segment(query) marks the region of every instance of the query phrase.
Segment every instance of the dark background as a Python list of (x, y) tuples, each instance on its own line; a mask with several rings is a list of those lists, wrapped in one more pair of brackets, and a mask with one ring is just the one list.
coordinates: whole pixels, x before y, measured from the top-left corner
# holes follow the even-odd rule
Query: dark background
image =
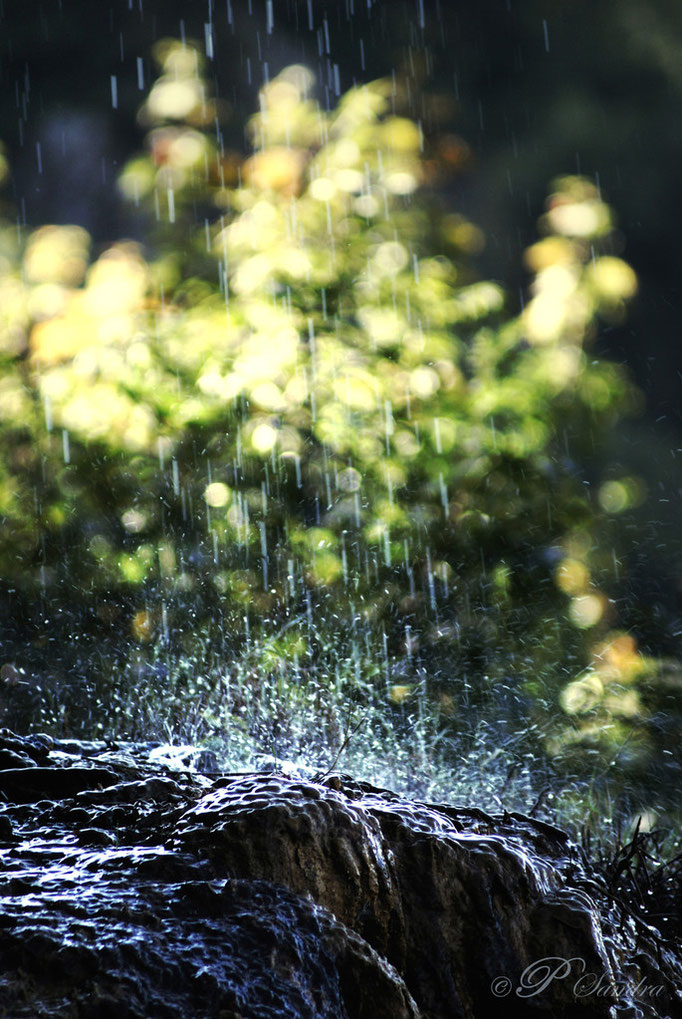
[[(116, 196), (115, 175), (144, 138), (135, 113), (157, 72), (151, 54), (152, 44), (162, 36), (189, 37), (214, 51), (210, 64), (216, 93), (230, 103), (231, 116), (224, 129), (227, 145), (245, 151), (244, 122), (257, 107), (257, 88), (290, 62), (305, 62), (317, 73), (319, 99), (330, 106), (354, 82), (402, 71), (411, 85), (412, 111), (431, 138), (458, 136), (467, 142), (473, 154), (442, 187), (441, 201), (482, 226), (488, 243), (478, 262), (482, 275), (504, 282), (514, 311), (526, 282), (521, 252), (536, 237), (536, 224), (553, 177), (577, 171), (596, 178), (617, 213), (623, 255), (639, 274), (640, 292), (626, 324), (604, 331), (594, 351), (626, 365), (644, 393), (641, 416), (625, 423), (595, 465), (585, 464), (587, 475), (604, 467), (637, 473), (645, 481), (650, 497), (631, 521), (631, 572), (640, 608), (637, 621), (647, 643), (644, 607), (667, 618), (651, 646), (672, 653), (681, 618), (682, 566), (678, 514), (682, 483), (682, 346), (679, 327), (682, 134), (682, 22), (678, 0), (480, 0), (476, 5), (432, 0), (155, 0), (0, 0), (0, 134), (10, 157), (12, 175), (6, 195), (23, 223), (76, 222), (88, 228), (98, 246), (140, 230)], [(117, 106), (112, 105), (112, 75), (116, 78)]]

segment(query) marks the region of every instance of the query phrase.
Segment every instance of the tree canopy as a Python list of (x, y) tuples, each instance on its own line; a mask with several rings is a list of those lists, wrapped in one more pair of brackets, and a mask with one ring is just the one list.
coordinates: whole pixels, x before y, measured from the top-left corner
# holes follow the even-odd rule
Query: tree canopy
[[(478, 227), (443, 207), (430, 183), (438, 162), (396, 79), (354, 87), (328, 112), (315, 101), (310, 70), (290, 66), (262, 89), (260, 109), (247, 123), (252, 152), (240, 161), (222, 145), (220, 99), (211, 95), (198, 48), (168, 39), (155, 47), (160, 72), (140, 111), (148, 146), (123, 169), (117, 185), (144, 225), (145, 243), (123, 240), (94, 255), (83, 227), (45, 225), (27, 234), (7, 219), (0, 234), (0, 510), (3, 515), (0, 562), (5, 588), (40, 606), (49, 632), (62, 612), (84, 640), (112, 642), (135, 668), (203, 638), (232, 663), (255, 653), (260, 680), (302, 688), (314, 662), (346, 659), (361, 695), (384, 698), (387, 711), (413, 701), (426, 671), (431, 708), (456, 728), (466, 700), (501, 703), (502, 689), (540, 726), (550, 753), (589, 746), (609, 754), (632, 736), (637, 768), (651, 754), (651, 717), (661, 690), (660, 667), (640, 654), (635, 637), (620, 629), (613, 593), (618, 568), (611, 522), (643, 497), (637, 479), (615, 474), (590, 487), (579, 470), (580, 455), (638, 405), (636, 391), (619, 366), (595, 357), (591, 348), (601, 324), (621, 321), (638, 282), (613, 245), (615, 218), (595, 182), (576, 175), (556, 179), (539, 224), (540, 238), (524, 254), (532, 281), (522, 313), (513, 313), (499, 284), (476, 278), (470, 259), (484, 240)], [(36, 710), (45, 722), (68, 713), (71, 725), (91, 725), (93, 708), (75, 704), (67, 684)], [(98, 712), (115, 731), (129, 730), (136, 710), (114, 682)], [(185, 681), (174, 704), (199, 698), (208, 719), (217, 717), (217, 687), (197, 677)]]

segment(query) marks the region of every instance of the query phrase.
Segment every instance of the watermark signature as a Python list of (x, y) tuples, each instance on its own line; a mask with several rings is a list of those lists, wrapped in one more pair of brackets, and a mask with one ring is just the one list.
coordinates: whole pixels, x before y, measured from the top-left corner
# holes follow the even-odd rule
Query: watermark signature
[(582, 957), (568, 958), (549, 956), (530, 963), (521, 974), (516, 983), (504, 974), (494, 978), (491, 984), (491, 993), (498, 998), (505, 998), (512, 993), (521, 998), (529, 998), (534, 997), (546, 991), (557, 981), (567, 981), (576, 999), (592, 996), (617, 999), (628, 997), (632, 999), (655, 998), (664, 992), (664, 987), (660, 985), (650, 985), (641, 979), (634, 988), (629, 981), (602, 973), (591, 972)]

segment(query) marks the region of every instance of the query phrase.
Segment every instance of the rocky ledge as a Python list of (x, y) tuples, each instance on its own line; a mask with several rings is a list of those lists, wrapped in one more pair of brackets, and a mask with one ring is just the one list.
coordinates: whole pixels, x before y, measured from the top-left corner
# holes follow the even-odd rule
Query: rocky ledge
[(419, 1016), (475, 1019), (496, 1008), (507, 1017), (682, 1017), (682, 956), (676, 934), (625, 900), (559, 828), (516, 813), (490, 816), (480, 810), (416, 803), (336, 773), (304, 778), (277, 772), (225, 773), (209, 752), (148, 744), (60, 741), (40, 735), (21, 737), (0, 730), (0, 1016), (18, 1017), (143, 1017), (394, 1019)]

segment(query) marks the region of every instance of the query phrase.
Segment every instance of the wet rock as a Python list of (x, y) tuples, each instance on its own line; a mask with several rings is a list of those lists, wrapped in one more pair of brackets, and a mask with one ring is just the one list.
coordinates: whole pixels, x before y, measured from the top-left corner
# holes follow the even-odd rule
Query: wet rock
[(35, 764), (46, 764), (49, 759), (49, 753), (55, 742), (48, 736), (44, 734), (39, 734), (25, 738), (17, 738), (8, 729), (0, 729), (0, 761), (3, 767), (12, 767), (23, 766), (19, 764), (2, 763), (12, 760), (28, 762), (25, 766), (31, 766)]
[(37, 763), (29, 755), (22, 752), (17, 752), (7, 748), (2, 748), (0, 751), (0, 770), (20, 768), (35, 767)]
[[(0, 1014), (16, 1017), (281, 1017), (474, 1019), (493, 1010), (510, 1017), (654, 1017), (682, 1015), (678, 979), (680, 953), (608, 894), (578, 850), (560, 829), (519, 814), (488, 815), (479, 810), (413, 803), (342, 775), (310, 776), (265, 772), (206, 776), (198, 771), (199, 752), (105, 742), (56, 741), (32, 767), (0, 770), (0, 791), (5, 801), (0, 823)], [(25, 739), (11, 735), (11, 752), (30, 756)]]
[[(446, 813), (353, 785), (336, 789), (276, 776), (251, 775), (234, 778), (207, 795), (181, 817), (172, 845), (205, 853), (220, 874), (262, 878), (312, 897), (359, 933), (403, 974), (413, 995), (430, 1016), (475, 1016), (495, 1001), (490, 991), (495, 979), (507, 977), (518, 986), (523, 972), (549, 954), (565, 959), (581, 958), (588, 971), (603, 974), (607, 983), (614, 984), (613, 964), (604, 948), (597, 907), (587, 896), (565, 888), (561, 865), (566, 853), (565, 837), (550, 837), (543, 828), (499, 821), (479, 813), (458, 823)], [(576, 1004), (570, 985), (557, 981), (550, 994), (538, 996), (538, 1006), (564, 1010)], [(611, 1006), (594, 1000), (589, 1015), (609, 1016)]]
[(151, 777), (138, 781), (108, 783), (114, 788), (90, 789), (79, 791), (77, 798), (77, 804), (94, 804), (135, 803), (139, 801), (170, 802), (184, 802), (183, 796), (176, 783), (172, 779), (164, 777)]
[(84, 790), (114, 785), (119, 781), (118, 775), (108, 769), (93, 767), (75, 767), (67, 769), (56, 769), (36, 766), (32, 768), (20, 769), (7, 769), (0, 771), (0, 794), (7, 800), (19, 803), (36, 802), (46, 798), (68, 797)]
[[(137, 877), (133, 893), (120, 887), (116, 896), (96, 876), (81, 875), (83, 906), (76, 919), (63, 910), (64, 891), (47, 885), (43, 890), (43, 905), (58, 899), (52, 921), (12, 930), (3, 939), (3, 973), (0, 984), (6, 1000), (16, 1000), (12, 1016), (140, 1017), (163, 1016), (248, 1016), (335, 1019), (350, 1015), (372, 1019), (409, 1019), (419, 1014), (397, 974), (361, 938), (315, 904), (264, 882), (216, 882), (198, 869), (191, 880), (177, 882)], [(22, 973), (33, 972), (39, 955), (42, 980), (27, 983)], [(10, 897), (4, 925), (11, 924), (13, 901)], [(62, 936), (65, 925), (69, 931), (68, 944)]]

